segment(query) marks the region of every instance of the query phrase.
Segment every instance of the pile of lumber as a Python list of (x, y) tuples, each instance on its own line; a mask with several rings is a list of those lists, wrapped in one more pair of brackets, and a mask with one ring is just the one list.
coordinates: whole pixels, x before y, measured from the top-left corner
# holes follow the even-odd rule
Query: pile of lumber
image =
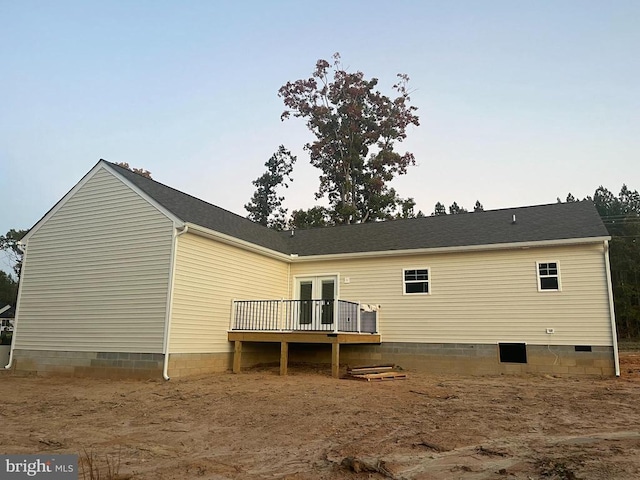
[(356, 367), (347, 367), (347, 374), (345, 378), (350, 379), (366, 381), (382, 381), (391, 380), (406, 379), (407, 375), (399, 371), (395, 364), (387, 364), (383, 365), (366, 366)]

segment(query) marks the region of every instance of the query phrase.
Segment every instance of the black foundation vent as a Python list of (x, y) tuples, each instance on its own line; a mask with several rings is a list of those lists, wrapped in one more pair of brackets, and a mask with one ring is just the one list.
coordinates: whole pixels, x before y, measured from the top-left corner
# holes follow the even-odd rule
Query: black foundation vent
[(575, 352), (592, 352), (592, 346), (588, 345), (576, 345), (575, 348)]
[(522, 343), (499, 343), (500, 363), (527, 363), (526, 344)]

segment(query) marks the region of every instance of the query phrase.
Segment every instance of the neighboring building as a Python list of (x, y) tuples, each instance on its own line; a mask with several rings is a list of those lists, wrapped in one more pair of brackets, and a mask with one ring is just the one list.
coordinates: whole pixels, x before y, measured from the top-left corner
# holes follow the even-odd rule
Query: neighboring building
[(618, 374), (617, 349), (608, 257), (608, 234), (591, 202), (577, 202), (285, 232), (275, 231), (101, 159), (87, 175), (36, 224), (22, 240), (25, 248), (11, 363), (16, 370), (112, 376), (179, 376), (225, 370), (236, 367), (290, 358), (297, 361), (333, 362), (336, 375), (338, 362), (354, 364), (389, 362), (426, 371), (470, 373), (544, 372), (562, 374)]
[(13, 324), (15, 316), (15, 309), (11, 305), (7, 305), (0, 308), (0, 332), (13, 331)]
[(12, 337), (14, 328), (13, 329), (14, 324), (15, 310), (11, 305), (7, 305), (0, 308), (0, 345), (10, 345)]

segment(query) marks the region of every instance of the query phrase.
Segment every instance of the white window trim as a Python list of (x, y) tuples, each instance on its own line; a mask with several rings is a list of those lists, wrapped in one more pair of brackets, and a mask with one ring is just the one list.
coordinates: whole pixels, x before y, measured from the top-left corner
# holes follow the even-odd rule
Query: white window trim
[[(553, 292), (562, 292), (561, 271), (560, 261), (555, 260), (546, 260), (544, 261), (536, 261), (536, 274), (537, 286), (538, 292), (546, 293)], [(557, 273), (558, 289), (542, 289), (541, 287), (540, 264), (548, 264), (551, 263), (556, 263)], [(549, 278), (554, 276), (545, 276), (544, 278)]]
[[(403, 296), (424, 296), (432, 294), (432, 280), (431, 271), (430, 267), (412, 267), (408, 268), (402, 268), (402, 292)], [(426, 281), (428, 285), (428, 292), (424, 292), (406, 293), (406, 287), (407, 282), (405, 279), (405, 272), (414, 270), (427, 270), (427, 275), (428, 279)], [(425, 282), (421, 280), (422, 281), (411, 281), (408, 283), (414, 283)]]

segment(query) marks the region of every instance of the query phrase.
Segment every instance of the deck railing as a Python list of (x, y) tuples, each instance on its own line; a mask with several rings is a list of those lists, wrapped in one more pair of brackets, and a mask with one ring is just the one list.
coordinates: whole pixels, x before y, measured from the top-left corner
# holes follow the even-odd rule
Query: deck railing
[(377, 333), (377, 312), (363, 312), (360, 303), (341, 300), (326, 300), (314, 299), (312, 300), (249, 300), (233, 301), (232, 315), (230, 329), (235, 330), (260, 331), (317, 331), (359, 333)]

